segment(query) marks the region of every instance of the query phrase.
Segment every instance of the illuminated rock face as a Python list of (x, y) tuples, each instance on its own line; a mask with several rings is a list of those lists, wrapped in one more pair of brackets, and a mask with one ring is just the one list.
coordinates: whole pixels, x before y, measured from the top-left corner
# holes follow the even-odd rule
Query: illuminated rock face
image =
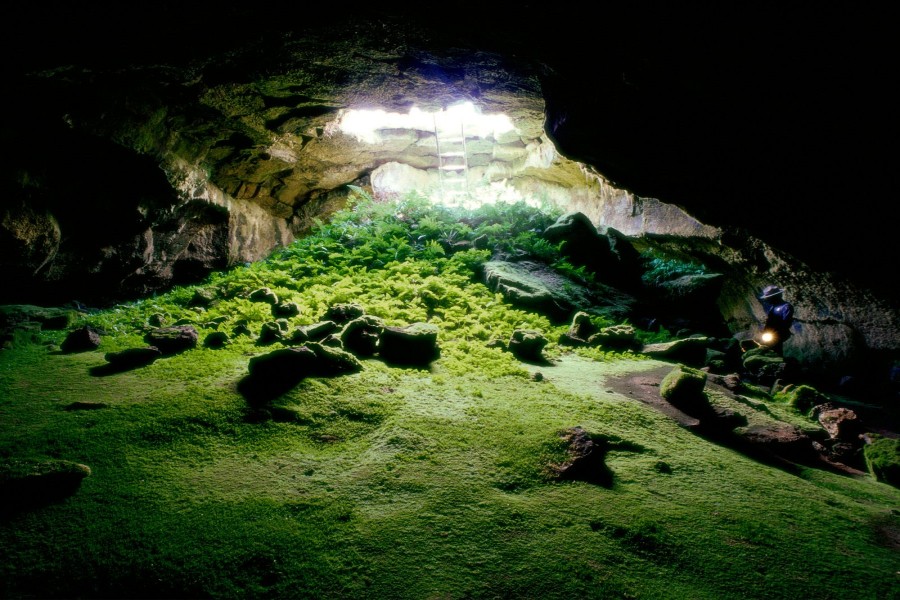
[[(461, 101), (468, 101), (489, 124), (478, 126), (471, 115), (464, 121), (465, 190), (479, 188), (488, 200), (540, 199), (555, 203), (599, 197), (604, 181), (589, 168), (559, 155), (543, 131), (545, 108), (536, 67), (497, 54), (423, 45), (422, 39), (396, 32), (398, 45), (386, 49), (384, 36), (366, 31), (350, 37), (323, 29), (298, 40), (284, 39), (277, 49), (249, 47), (188, 66), (155, 65), (131, 71), (66, 68), (54, 74), (28, 77), (17, 112), (23, 116), (8, 133), (22, 149), (6, 168), (28, 182), (26, 189), (13, 190), (33, 205), (4, 217), (0, 237), (20, 249), (0, 258), (2, 270), (24, 276), (21, 292), (43, 297), (62, 289), (84, 301), (140, 295), (200, 278), (210, 270), (259, 259), (306, 232), (313, 222), (343, 206), (352, 183), (383, 199), (417, 189), (452, 201), (450, 183), (453, 126), (442, 122)], [(408, 115), (417, 110), (422, 117), (415, 123), (382, 122), (365, 133), (348, 126), (359, 113), (373, 107), (388, 115)], [(65, 156), (64, 169), (49, 169), (44, 158), (47, 139)]]

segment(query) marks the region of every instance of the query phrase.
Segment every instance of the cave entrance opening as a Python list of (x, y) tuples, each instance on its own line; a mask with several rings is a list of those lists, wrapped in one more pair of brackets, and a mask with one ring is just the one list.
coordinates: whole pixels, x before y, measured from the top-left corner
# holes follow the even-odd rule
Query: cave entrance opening
[(381, 109), (356, 108), (343, 111), (330, 127), (331, 131), (354, 137), (356, 141), (376, 147), (377, 166), (371, 172), (370, 179), (373, 195), (376, 199), (392, 199), (414, 191), (435, 203), (453, 207), (472, 208), (496, 202), (539, 204), (533, 195), (517, 189), (510, 181), (519, 173), (535, 165), (536, 161), (546, 161), (540, 155), (547, 152), (541, 145), (524, 143), (511, 118), (503, 113), (484, 113), (471, 102), (458, 102), (433, 111), (413, 107), (406, 113), (388, 111)]

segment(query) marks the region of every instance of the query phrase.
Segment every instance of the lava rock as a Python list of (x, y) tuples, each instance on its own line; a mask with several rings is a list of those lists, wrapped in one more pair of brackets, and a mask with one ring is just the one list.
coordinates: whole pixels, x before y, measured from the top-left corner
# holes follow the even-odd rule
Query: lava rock
[(179, 353), (197, 346), (199, 337), (198, 333), (192, 325), (173, 325), (175, 326), (161, 328), (152, 330), (146, 334), (144, 339), (149, 345), (154, 346), (164, 355), (170, 355)]
[(93, 350), (99, 347), (101, 340), (100, 334), (98, 330), (88, 325), (87, 325), (70, 332), (61, 345), (61, 350), (65, 353), (73, 353)]

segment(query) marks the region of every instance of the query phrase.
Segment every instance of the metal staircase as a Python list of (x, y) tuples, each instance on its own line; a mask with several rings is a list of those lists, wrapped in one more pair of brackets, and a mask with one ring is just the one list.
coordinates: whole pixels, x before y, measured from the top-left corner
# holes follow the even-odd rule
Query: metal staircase
[(433, 118), (441, 197), (442, 204), (450, 205), (456, 204), (469, 195), (469, 170), (465, 131), (465, 123), (461, 120), (449, 120), (445, 116), (434, 113)]

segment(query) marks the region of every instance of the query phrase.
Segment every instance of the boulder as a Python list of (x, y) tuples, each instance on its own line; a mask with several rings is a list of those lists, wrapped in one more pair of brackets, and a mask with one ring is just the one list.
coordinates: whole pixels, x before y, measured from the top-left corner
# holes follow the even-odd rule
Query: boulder
[(783, 357), (769, 348), (761, 347), (748, 350), (742, 355), (741, 362), (744, 369), (748, 375), (758, 380), (771, 383), (780, 378), (783, 378), (787, 370), (787, 366)]
[(753, 425), (746, 427), (740, 427), (734, 430), (735, 434), (752, 449), (769, 456), (774, 456), (793, 461), (807, 464), (818, 461), (819, 455), (814, 447), (812, 438), (797, 427), (783, 423), (774, 423), (765, 425)]
[(365, 311), (361, 305), (354, 303), (339, 303), (327, 308), (324, 320), (329, 320), (339, 325), (343, 325), (364, 315)]
[(317, 360), (313, 366), (310, 375), (317, 376), (331, 376), (357, 372), (362, 370), (362, 365), (354, 355), (340, 348), (310, 342), (306, 344), (306, 347), (313, 351), (316, 356)]
[(900, 488), (900, 439), (882, 437), (874, 440), (864, 448), (864, 456), (866, 465), (870, 473), (879, 481)]
[(279, 302), (278, 295), (267, 287), (257, 289), (250, 293), (248, 297), (251, 302), (260, 302), (269, 304), (274, 306)]
[(204, 323), (203, 322), (203, 327), (210, 329), (218, 329), (223, 323), (227, 321), (229, 317), (224, 315), (210, 319)]
[(595, 439), (581, 427), (572, 427), (561, 431), (559, 435), (566, 446), (567, 458), (562, 463), (550, 465), (550, 469), (559, 480), (577, 480), (602, 485), (607, 487), (611, 485), (613, 476), (611, 471), (605, 463), (605, 459), (608, 448), (604, 438)]
[(523, 309), (540, 313), (557, 322), (571, 319), (572, 312), (590, 309), (594, 312), (616, 321), (624, 320), (631, 314), (635, 301), (634, 297), (598, 282), (589, 287), (586, 282), (567, 277), (546, 264), (527, 260), (516, 261), (492, 260), (483, 265), (483, 281), (492, 291), (500, 293), (508, 303)]
[(702, 331), (717, 335), (727, 333), (728, 331), (717, 303), (726, 279), (724, 275), (716, 273), (702, 273), (685, 275), (655, 284), (643, 284), (651, 289), (654, 299), (653, 306), (660, 317), (667, 322), (679, 322), (696, 331)]
[(338, 330), (337, 324), (333, 321), (320, 321), (320, 322), (296, 328), (291, 334), (290, 339), (291, 343), (299, 344), (308, 341), (319, 341)]
[(660, 393), (661, 397), (683, 412), (694, 417), (701, 418), (709, 414), (711, 410), (709, 400), (705, 395), (704, 390), (707, 380), (707, 373), (684, 365), (680, 365), (665, 375), (660, 384)]
[(297, 348), (284, 348), (251, 358), (248, 364), (248, 372), (252, 376), (274, 380), (287, 379), (298, 381), (313, 371), (313, 366), (318, 359), (313, 351), (305, 347)]
[(252, 337), (252, 332), (246, 320), (241, 320), (234, 325), (232, 329), (232, 336), (235, 337), (243, 336)]
[(860, 444), (860, 435), (864, 433), (864, 428), (862, 422), (853, 410), (843, 407), (837, 407), (830, 403), (814, 406), (809, 415), (816, 419), (828, 434), (831, 439), (854, 444)]
[(223, 348), (230, 340), (230, 339), (227, 333), (220, 331), (214, 331), (207, 335), (204, 340), (203, 345), (208, 348)]
[(290, 318), (299, 315), (301, 311), (300, 306), (294, 302), (283, 301), (272, 305), (272, 314), (277, 318)]
[(528, 362), (544, 362), (545, 360), (542, 354), (544, 348), (548, 342), (547, 338), (540, 332), (535, 330), (516, 329), (513, 333), (507, 346), (509, 351), (520, 360)]
[(117, 370), (127, 370), (144, 366), (151, 364), (157, 359), (164, 355), (157, 347), (151, 346), (143, 348), (131, 348), (116, 352), (112, 352), (106, 353), (104, 357), (111, 367)]
[(787, 385), (782, 390), (775, 394), (775, 398), (788, 404), (799, 412), (805, 414), (809, 412), (814, 406), (826, 404), (828, 400), (827, 396), (821, 393), (813, 387), (808, 385)]
[(710, 338), (702, 337), (688, 337), (667, 342), (643, 345), (639, 351), (643, 354), (661, 360), (685, 363), (690, 366), (703, 366), (706, 358), (706, 350), (710, 342)]
[(77, 491), (83, 479), (91, 475), (91, 469), (86, 465), (66, 460), (7, 460), (0, 462), (0, 511), (24, 509), (62, 500)]
[(589, 314), (583, 311), (578, 311), (573, 317), (568, 331), (560, 336), (559, 343), (562, 345), (573, 346), (586, 345), (589, 337), (593, 334), (597, 332), (597, 328), (594, 324)]
[(440, 350), (437, 344), (439, 329), (435, 324), (418, 322), (402, 327), (385, 327), (381, 334), (378, 350), (378, 354), (385, 362), (404, 365), (426, 365), (437, 359), (440, 355)]
[(486, 284), (492, 291), (500, 293), (510, 304), (527, 310), (531, 310), (558, 317), (568, 314), (572, 306), (571, 301), (562, 294), (555, 294), (551, 289), (553, 273), (547, 268), (537, 263), (524, 262), (516, 263), (501, 261), (490, 261), (484, 264), (484, 279)]
[(260, 406), (295, 387), (302, 380), (315, 371), (315, 367), (319, 359), (313, 351), (306, 347), (279, 349), (266, 354), (251, 358), (248, 364), (248, 374), (238, 383), (238, 390), (251, 405)]
[(101, 342), (100, 334), (98, 330), (89, 325), (86, 325), (70, 332), (60, 346), (61, 350), (65, 353), (71, 353), (89, 351), (98, 348)]
[(621, 324), (602, 328), (596, 333), (592, 335), (587, 339), (588, 345), (595, 346), (599, 346), (615, 350), (637, 349), (642, 346), (636, 337), (636, 331), (633, 326)]
[[(639, 288), (642, 284), (641, 277), (643, 270), (643, 261), (640, 253), (634, 246), (628, 236), (616, 229), (606, 226), (598, 227), (598, 233), (606, 237), (612, 259), (607, 274), (617, 285), (621, 285), (625, 289)], [(603, 280), (609, 280), (605, 276)]]
[(205, 288), (197, 288), (192, 297), (188, 303), (188, 306), (193, 307), (199, 307), (206, 308), (212, 305), (216, 298), (215, 291)]
[(257, 342), (258, 345), (270, 345), (276, 342), (283, 341), (284, 338), (281, 326), (276, 322), (266, 322), (261, 327)]
[(71, 326), (77, 315), (77, 311), (63, 308), (45, 307), (26, 304), (19, 305), (0, 305), (0, 329), (14, 329), (26, 323), (38, 323), (43, 330), (61, 330)]
[(261, 406), (292, 389), (306, 377), (317, 376), (327, 377), (361, 371), (362, 365), (353, 355), (341, 349), (314, 343), (310, 343), (304, 346), (280, 349), (252, 358), (248, 364), (248, 374), (238, 383), (238, 389), (251, 405)]
[(577, 265), (588, 265), (593, 271), (602, 264), (610, 262), (610, 245), (606, 236), (600, 235), (597, 229), (591, 221), (583, 212), (570, 212), (560, 216), (555, 223), (546, 228), (542, 235), (545, 239), (554, 244), (562, 243), (562, 253)]
[(340, 332), (340, 338), (343, 348), (360, 356), (373, 356), (378, 350), (379, 339), (384, 329), (383, 321), (377, 317), (369, 315), (362, 315), (346, 323)]
[(144, 339), (149, 345), (154, 346), (164, 355), (170, 355), (179, 353), (197, 346), (199, 337), (198, 333), (192, 325), (177, 325), (169, 327), (165, 327), (152, 330), (145, 335)]

